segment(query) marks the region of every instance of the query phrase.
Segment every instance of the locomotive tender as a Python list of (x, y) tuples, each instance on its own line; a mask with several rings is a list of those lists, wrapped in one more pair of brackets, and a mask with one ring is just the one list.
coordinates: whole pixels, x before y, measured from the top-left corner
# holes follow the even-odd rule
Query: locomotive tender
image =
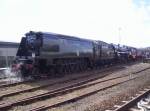
[(58, 34), (52, 33), (37, 32), (29, 31), (31, 32), (25, 34), (25, 37), (22, 38), (17, 54), (16, 62), (13, 66), (14, 69), (17, 70), (19, 69), (23, 75), (24, 76), (45, 74), (49, 76), (53, 75), (52, 74), (56, 75), (60, 75), (76, 71), (80, 71), (85, 70), (89, 68), (93, 68), (99, 66), (105, 65), (106, 64), (110, 64), (115, 61), (116, 57), (116, 51), (113, 45), (101, 41), (97, 41), (85, 39), (83, 39), (76, 37)]

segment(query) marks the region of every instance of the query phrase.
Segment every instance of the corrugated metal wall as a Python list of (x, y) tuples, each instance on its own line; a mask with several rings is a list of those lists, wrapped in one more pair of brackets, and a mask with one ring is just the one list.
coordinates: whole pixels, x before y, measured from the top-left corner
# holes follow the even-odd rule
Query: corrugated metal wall
[(15, 46), (13, 42), (12, 45), (10, 42), (9, 44), (6, 42), (0, 42), (1, 46), (0, 44), (0, 69), (2, 67), (6, 67), (11, 65), (12, 61), (14, 60), (18, 49), (18, 45), (16, 44)]

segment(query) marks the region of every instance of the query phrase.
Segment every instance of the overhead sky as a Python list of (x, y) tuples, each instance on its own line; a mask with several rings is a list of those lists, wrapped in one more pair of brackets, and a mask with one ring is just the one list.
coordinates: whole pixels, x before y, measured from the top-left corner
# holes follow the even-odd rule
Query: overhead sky
[(31, 31), (29, 30), (36, 31), (53, 32), (62, 34), (97, 40), (102, 40), (109, 43), (114, 43), (118, 44), (119, 43), (132, 46), (139, 47), (143, 47), (150, 46), (150, 0), (0, 0), (0, 41), (4, 41), (19, 42), (26, 32)]

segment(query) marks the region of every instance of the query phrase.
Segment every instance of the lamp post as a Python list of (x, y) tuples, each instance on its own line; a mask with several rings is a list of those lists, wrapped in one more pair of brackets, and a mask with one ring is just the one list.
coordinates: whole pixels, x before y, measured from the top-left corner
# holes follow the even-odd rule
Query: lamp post
[(5, 54), (6, 62), (6, 67), (8, 67), (8, 48), (6, 48), (6, 56)]

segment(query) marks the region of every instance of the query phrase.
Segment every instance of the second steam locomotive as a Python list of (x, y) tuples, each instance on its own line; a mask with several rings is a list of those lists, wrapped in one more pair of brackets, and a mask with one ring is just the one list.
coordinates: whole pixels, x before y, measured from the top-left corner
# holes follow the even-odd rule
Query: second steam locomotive
[(16, 56), (17, 56), (16, 60), (13, 65), (13, 70), (20, 70), (23, 76), (28, 76), (32, 75), (32, 76), (36, 75), (40, 76), (44, 75), (48, 76), (57, 75), (61, 76), (62, 74), (85, 70), (89, 68), (92, 68), (114, 63), (118, 61), (118, 59), (122, 60), (126, 60), (133, 59), (135, 58), (131, 55), (131, 50), (130, 52), (128, 47), (126, 51), (118, 50), (114, 45), (106, 43), (102, 41), (97, 41), (85, 39), (83, 39), (76, 37), (59, 34), (50, 33), (38, 32), (34, 32), (30, 31), (30, 32), (25, 34), (25, 37), (22, 38), (18, 51)]

